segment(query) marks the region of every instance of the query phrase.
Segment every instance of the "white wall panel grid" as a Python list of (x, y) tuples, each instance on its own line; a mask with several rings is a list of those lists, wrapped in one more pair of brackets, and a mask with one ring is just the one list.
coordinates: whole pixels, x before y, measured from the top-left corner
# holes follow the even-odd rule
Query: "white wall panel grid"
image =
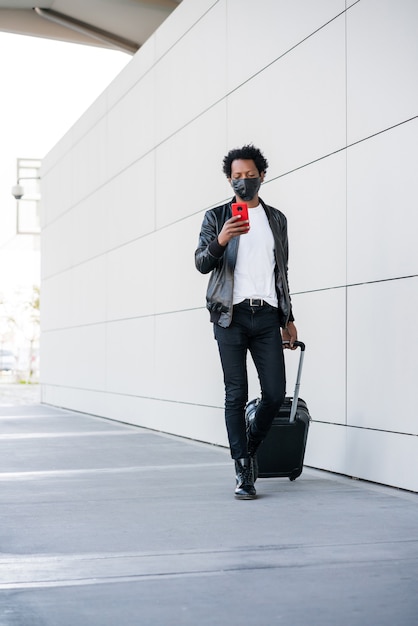
[[(263, 0), (184, 0), (114, 82), (45, 159), (42, 252), (42, 378), (44, 402), (226, 446), (227, 442), (223, 413), (224, 391), (218, 352), (204, 299), (208, 278), (196, 272), (193, 257), (205, 209), (228, 200), (233, 194), (221, 171), (223, 157), (229, 149), (252, 141), (262, 149), (271, 164), (261, 197), (287, 214), (290, 240), (289, 274), (297, 328), (307, 347), (300, 394), (308, 404), (313, 419), (306, 456), (307, 465), (418, 491), (416, 464), (417, 429), (412, 396), (416, 366), (417, 273), (414, 235), (418, 225), (415, 215), (417, 121), (402, 122), (418, 114), (416, 81), (417, 39), (413, 33), (418, 7), (412, 0), (361, 0), (357, 3), (340, 0)], [(287, 354), (288, 394), (292, 392), (298, 355)], [(250, 397), (260, 393), (254, 366), (250, 366)], [(381, 134), (347, 148), (348, 143)]]
[(418, 39), (417, 34), (418, 12), (418, 3), (414, 0), (362, 0), (347, 11), (347, 97), (348, 115), (347, 120), (348, 144), (418, 115), (418, 83), (416, 79), (418, 72)]
[[(205, 18), (206, 13), (210, 12), (212, 8), (219, 4), (219, 0), (183, 0), (173, 13), (162, 24), (158, 29), (153, 36), (155, 40), (155, 49), (156, 59), (158, 60), (169, 52), (172, 47), (180, 40), (181, 40), (188, 31), (194, 28), (199, 21)], [(212, 42), (216, 40), (216, 36), (217, 30), (208, 34)], [(206, 39), (208, 35), (206, 34), (204, 38)]]
[(153, 314), (155, 310), (155, 297), (158, 286), (155, 281), (155, 235), (149, 235), (136, 240), (131, 243), (107, 253), (107, 320), (125, 319)]
[(108, 204), (108, 199), (105, 186), (100, 188), (85, 200), (78, 203), (65, 217), (65, 222), (68, 228), (67, 235), (71, 242), (71, 264), (76, 266), (99, 256), (103, 255), (106, 251), (106, 232), (105, 228)]
[(106, 213), (106, 222), (104, 230), (106, 238), (106, 247), (108, 251), (120, 246), (131, 242), (136, 239), (153, 231), (155, 227), (155, 213), (154, 209), (155, 201), (155, 168), (154, 164), (155, 154), (151, 153), (133, 164), (114, 178), (109, 181), (102, 191), (103, 199), (103, 208), (107, 208)]
[(75, 233), (73, 215), (71, 212), (67, 212), (58, 220), (56, 220), (42, 230), (41, 241), (41, 278), (44, 279), (61, 272), (65, 271), (73, 265), (73, 252), (75, 243), (69, 235)]
[(311, 425), (305, 459), (306, 465), (334, 472), (361, 479), (418, 492), (418, 438), (414, 436), (408, 436), (360, 428), (356, 428), (313, 422)]
[(372, 481), (409, 490), (418, 492), (418, 437), (363, 429), (348, 428), (346, 442), (346, 456), (349, 461), (346, 474)]
[(77, 142), (72, 150), (72, 162), (73, 178), (75, 182), (72, 195), (72, 205), (77, 204), (105, 183), (107, 176), (107, 171), (108, 149), (106, 132), (107, 130), (107, 118), (102, 118)]
[(89, 134), (99, 122), (105, 119), (108, 110), (107, 99), (107, 94), (104, 90), (96, 99), (87, 110), (69, 130), (66, 135), (64, 145), (67, 144), (67, 149), (76, 147), (79, 142), (84, 140), (85, 136)]
[(41, 241), (42, 251), (42, 276), (46, 278), (85, 262), (102, 254), (106, 251), (106, 232), (105, 227), (106, 223), (108, 199), (106, 191), (103, 187), (97, 192), (43, 228)]
[(106, 391), (123, 395), (140, 396), (154, 398), (156, 394), (157, 379), (156, 375), (155, 330), (155, 316), (149, 316), (128, 320), (124, 320), (108, 323), (106, 327)]
[(418, 274), (418, 256), (416, 246), (416, 234), (418, 227), (417, 203), (418, 191), (417, 165), (418, 159), (418, 119), (394, 128), (348, 149), (347, 154), (347, 202), (348, 282), (350, 284)]
[(101, 323), (105, 321), (106, 317), (106, 257), (100, 256), (75, 267), (71, 270), (72, 278), (72, 287), (70, 308), (71, 314), (71, 326), (77, 326)]
[(77, 327), (43, 333), (41, 347), (42, 371), (42, 380), (48, 384), (100, 390), (105, 388), (105, 366), (106, 342), (104, 323), (87, 326)]
[(216, 5), (181, 38), (168, 54), (159, 61), (155, 68), (156, 89), (155, 106), (155, 116), (157, 120), (156, 137), (157, 145), (225, 96), (226, 88), (226, 25), (224, 17), (224, 8), (221, 3)]
[(73, 271), (62, 272), (42, 281), (41, 301), (42, 305), (41, 316), (41, 327), (42, 333), (59, 328), (64, 328), (71, 325), (72, 317), (73, 287)]
[[(299, 339), (306, 343), (306, 348), (300, 393), (302, 398), (308, 403), (311, 416), (315, 421), (346, 424), (346, 290), (342, 288), (293, 295), (292, 299), (295, 318)], [(292, 395), (296, 376), (297, 358), (291, 355), (286, 361), (287, 373), (287, 394)]]
[(178, 311), (205, 306), (206, 302), (205, 297), (207, 282), (209, 277), (201, 274), (195, 269), (194, 253), (198, 242), (198, 237), (203, 216), (199, 214), (188, 219), (180, 221), (168, 228), (157, 231), (154, 236), (155, 246), (155, 263), (154, 267), (155, 293), (155, 313), (161, 313)]
[(141, 46), (140, 54), (135, 54), (126, 66), (122, 70), (118, 76), (108, 87), (104, 93), (106, 100), (108, 111), (112, 109), (116, 103), (128, 93), (152, 68), (155, 62), (155, 37), (151, 37)]
[[(95, 391), (65, 386), (62, 381), (61, 384), (46, 384), (42, 386), (42, 402), (73, 411), (78, 411), (85, 413), (102, 417), (107, 417), (109, 395), (103, 391)], [(124, 397), (116, 396), (119, 400), (120, 411), (119, 415), (123, 415), (124, 401)], [(119, 421), (124, 421), (119, 417)]]
[(341, 474), (354, 475), (349, 472), (350, 463), (347, 457), (347, 448), (346, 444), (347, 432), (347, 428), (342, 425), (338, 425), (314, 421), (310, 425), (304, 463), (309, 466)]
[[(74, 144), (74, 136), (75, 130), (82, 119), (84, 119), (84, 114), (81, 119), (77, 122), (76, 126), (71, 127), (55, 146), (42, 158), (42, 166), (41, 170), (42, 186), (44, 183), (44, 178), (54, 169), (60, 164), (65, 157), (71, 158), (71, 151)], [(56, 182), (56, 178), (54, 175), (54, 182)]]
[(269, 177), (276, 177), (344, 147), (346, 138), (345, 43), (345, 24), (343, 15), (314, 37), (310, 38), (272, 65), (268, 67), (228, 96), (228, 142), (231, 146), (242, 145), (251, 141), (263, 148), (270, 160)]
[(58, 157), (55, 163), (49, 163), (50, 169), (44, 159), (41, 170), (41, 180), (42, 202), (41, 220), (42, 228), (44, 228), (59, 217), (66, 213), (70, 209), (74, 202), (73, 192), (74, 193), (73, 157), (72, 152), (67, 150), (62, 156)]
[(213, 335), (213, 328), (202, 310), (155, 316), (155, 380), (156, 397), (167, 400), (202, 405), (214, 406), (220, 408), (224, 403), (223, 379), (219, 359), (217, 345)]
[[(321, 0), (313, 2), (309, 0), (263, 0), (263, 2), (254, 2), (254, 0), (225, 0), (226, 5), (228, 29), (226, 61), (228, 65), (228, 91), (233, 90), (297, 45), (331, 20), (344, 11), (345, 7), (345, 0)], [(254, 37), (255, 32), (259, 32), (261, 36)], [(271, 28), (266, 27), (267, 23)]]
[(106, 321), (106, 292), (105, 257), (100, 257), (44, 280), (42, 284), (42, 331), (62, 329), (69, 327)]
[(227, 440), (224, 421), (223, 410), (219, 408), (196, 405), (184, 403), (169, 403), (159, 400), (142, 402), (140, 414), (145, 426), (151, 428), (177, 435), (222, 446), (227, 446)]
[(161, 228), (194, 213), (204, 207), (209, 207), (219, 200), (219, 205), (226, 196), (232, 196), (232, 191), (222, 172), (222, 160), (229, 148), (226, 144), (226, 102), (222, 101), (157, 147), (155, 152), (156, 166), (156, 202), (155, 207), (157, 228)]
[(287, 218), (289, 242), (289, 270), (290, 288), (294, 292), (312, 291), (346, 284), (346, 155), (343, 151), (265, 184), (262, 188), (261, 195), (266, 202), (283, 211)]
[(153, 149), (155, 144), (155, 125), (156, 121), (155, 112), (154, 88), (155, 74), (149, 73), (144, 76), (134, 87), (111, 108), (106, 119), (107, 127), (107, 136), (106, 153), (109, 179), (128, 167), (135, 161)]
[(418, 277), (413, 278), (381, 282), (348, 288), (347, 327), (348, 363), (347, 369), (348, 423), (352, 425), (387, 431), (418, 435), (418, 412), (416, 406), (416, 384), (418, 368), (418, 331), (417, 322), (418, 300)]

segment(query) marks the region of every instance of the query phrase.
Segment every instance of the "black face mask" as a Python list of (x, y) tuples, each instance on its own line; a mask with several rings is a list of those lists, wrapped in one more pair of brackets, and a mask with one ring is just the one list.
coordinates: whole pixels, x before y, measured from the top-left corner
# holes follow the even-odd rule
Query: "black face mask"
[(261, 177), (255, 178), (231, 179), (231, 184), (234, 191), (243, 201), (251, 201), (260, 189), (261, 183)]

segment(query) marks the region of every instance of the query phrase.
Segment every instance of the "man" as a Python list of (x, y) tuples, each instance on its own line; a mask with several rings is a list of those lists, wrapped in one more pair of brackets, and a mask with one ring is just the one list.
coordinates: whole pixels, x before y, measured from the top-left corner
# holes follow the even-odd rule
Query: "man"
[[(260, 150), (252, 145), (229, 151), (223, 161), (223, 170), (236, 194), (232, 201), (206, 212), (202, 225), (195, 260), (197, 269), (204, 274), (211, 273), (207, 291), (207, 303), (219, 350), (223, 370), (225, 387), (225, 418), (231, 454), (235, 462), (236, 478), (235, 498), (252, 499), (256, 497), (254, 470), (256, 466), (256, 450), (267, 434), (285, 396), (285, 371), (282, 341), (289, 341), (288, 346), (293, 349), (297, 336), (290, 300), (287, 274), (288, 252), (287, 224), (285, 216), (278, 210), (267, 205), (259, 198), (258, 192), (269, 164)], [(247, 430), (245, 420), (245, 406), (248, 399), (248, 385), (246, 359), (248, 350), (251, 354), (258, 373), (261, 389), (261, 398), (251, 429)], [(232, 202), (247, 202), (249, 219), (244, 221), (240, 215), (232, 216), (231, 206)]]

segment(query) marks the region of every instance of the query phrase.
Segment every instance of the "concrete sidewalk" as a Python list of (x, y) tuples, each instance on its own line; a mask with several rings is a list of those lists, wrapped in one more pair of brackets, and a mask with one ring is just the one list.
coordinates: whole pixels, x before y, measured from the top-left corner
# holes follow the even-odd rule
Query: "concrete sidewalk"
[(0, 539), (0, 626), (262, 626), (416, 626), (418, 622), (418, 496), (305, 468), (299, 480), (267, 479), (257, 481), (258, 500), (238, 501), (233, 498), (234, 474), (227, 450), (85, 415), (33, 403), (36, 388), (23, 399), (21, 391), (0, 386), (0, 495), (1, 516)]

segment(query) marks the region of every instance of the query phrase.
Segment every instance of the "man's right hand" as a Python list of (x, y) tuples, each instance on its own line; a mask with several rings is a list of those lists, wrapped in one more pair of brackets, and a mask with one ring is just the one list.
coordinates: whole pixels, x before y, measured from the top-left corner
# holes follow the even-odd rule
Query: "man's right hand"
[(232, 217), (225, 222), (221, 231), (218, 236), (218, 241), (220, 245), (225, 247), (229, 242), (232, 238), (240, 235), (245, 234), (249, 231), (250, 226), (248, 220), (243, 220), (239, 215)]

